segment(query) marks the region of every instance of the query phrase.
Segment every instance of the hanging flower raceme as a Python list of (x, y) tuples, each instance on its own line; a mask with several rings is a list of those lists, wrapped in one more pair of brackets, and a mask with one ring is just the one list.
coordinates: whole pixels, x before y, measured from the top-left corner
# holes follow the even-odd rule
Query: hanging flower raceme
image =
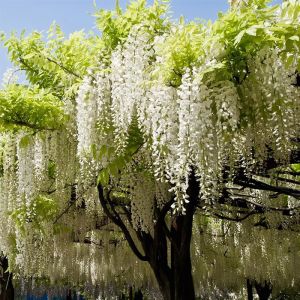
[[(133, 228), (152, 234), (157, 210), (174, 198), (173, 213), (184, 213), (189, 201), (189, 180), (193, 172), (200, 186), (199, 199), (212, 208), (224, 187), (224, 170), (229, 174), (225, 184), (231, 185), (237, 166), (247, 175), (255, 168), (263, 166), (269, 155), (278, 162), (286, 162), (295, 147), (293, 142), (299, 133), (300, 102), (297, 36), (288, 35), (289, 41), (283, 44), (277, 39), (264, 42), (270, 28), (245, 28), (241, 35), (226, 23), (239, 18), (231, 13), (221, 20), (228, 30), (221, 32), (213, 26), (194, 23), (166, 26), (160, 31), (146, 23), (132, 25), (130, 29), (116, 37), (105, 57), (101, 48), (98, 64), (87, 71), (75, 98), (60, 100), (47, 90), (38, 97), (33, 97), (40, 89), (39, 85), (25, 94), (26, 88), (14, 85), (4, 93), (0, 120), (8, 126), (15, 122), (14, 132), (8, 130), (0, 136), (0, 220), (0, 231), (7, 233), (0, 237), (0, 247), (6, 253), (12, 253), (9, 264), (22, 275), (47, 275), (53, 282), (69, 276), (76, 282), (108, 282), (122, 272), (139, 279), (143, 269), (140, 265), (135, 273), (131, 271), (137, 260), (131, 258), (125, 263), (124, 246), (104, 248), (104, 244), (113, 241), (122, 246), (122, 238), (103, 216), (97, 192), (97, 184), (104, 186), (119, 209), (130, 214)], [(267, 193), (250, 191), (249, 196), (265, 201)], [(240, 229), (237, 225), (232, 243), (238, 248)], [(269, 22), (276, 23), (281, 17), (276, 13)], [(259, 44), (256, 39), (260, 31), (265, 33)], [(245, 256), (250, 257), (256, 250), (245, 250)], [(289, 24), (285, 24), (285, 30), (295, 25), (290, 19)], [(15, 95), (10, 102), (6, 99), (10, 92)], [(22, 115), (24, 108), (35, 113)], [(18, 101), (26, 94), (30, 101)], [(287, 51), (289, 42), (297, 44)], [(266, 256), (263, 248), (256, 252)], [(292, 199), (287, 199), (291, 206), (295, 205)], [(45, 108), (39, 116), (39, 106)], [(210, 227), (220, 226), (217, 222)], [(263, 241), (266, 245), (272, 241)]]
[[(179, 86), (170, 86), (156, 74), (160, 64), (165, 60), (156, 53), (166, 37), (152, 39), (141, 27), (137, 26), (132, 31), (124, 44), (117, 47), (111, 57), (111, 74), (101, 73), (101, 80), (86, 79), (77, 99), (79, 143), (78, 154), (83, 157), (84, 149), (88, 151), (91, 145), (114, 147), (109, 158), (103, 154), (98, 160), (99, 166), (106, 167), (109, 160), (123, 153), (130, 139), (130, 129), (135, 119), (144, 141), (143, 149), (151, 156), (150, 169), (156, 181), (169, 182), (176, 199), (175, 208), (184, 213), (184, 205), (189, 201), (187, 193), (189, 175), (193, 169), (200, 183), (202, 197), (210, 202), (217, 198), (221, 185), (224, 167), (234, 166), (236, 161), (243, 161), (245, 169), (251, 168), (254, 158), (262, 163), (271, 144), (276, 157), (280, 160), (288, 156), (292, 148), (291, 141), (296, 132), (295, 117), (299, 91), (293, 86), (295, 65), (286, 66), (281, 60), (276, 48), (264, 48), (246, 61), (249, 71), (245, 73), (243, 81), (237, 84), (225, 63), (218, 62), (217, 56), (224, 52), (214, 50), (203, 60), (205, 64), (191, 68), (186, 68)], [(110, 124), (110, 139), (107, 135), (107, 130), (96, 125)], [(97, 90), (107, 91), (97, 94)], [(92, 143), (91, 134), (95, 137)]]

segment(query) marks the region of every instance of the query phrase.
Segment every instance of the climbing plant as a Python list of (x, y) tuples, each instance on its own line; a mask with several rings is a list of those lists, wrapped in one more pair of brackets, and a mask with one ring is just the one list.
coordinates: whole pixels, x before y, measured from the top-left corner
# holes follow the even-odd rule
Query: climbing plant
[[(21, 277), (48, 277), (53, 282), (66, 278), (74, 282), (90, 281), (94, 285), (115, 284), (117, 290), (127, 277), (146, 283), (150, 269), (164, 299), (195, 299), (193, 275), (202, 274), (192, 268), (199, 240), (192, 237), (192, 231), (201, 236), (200, 226), (209, 234), (225, 222), (242, 222), (246, 229), (239, 231), (239, 226), (228, 232), (228, 243), (243, 236), (253, 226), (269, 230), (299, 231), (299, 167), (300, 61), (299, 57), (300, 5), (298, 1), (284, 1), (282, 5), (268, 6), (266, 1), (249, 0), (233, 3), (229, 11), (220, 15), (215, 22), (174, 22), (169, 18), (167, 2), (156, 1), (150, 6), (143, 0), (130, 3), (124, 12), (117, 3), (115, 11), (100, 10), (94, 15), (101, 34), (74, 33), (67, 39), (56, 24), (51, 27), (46, 42), (40, 33), (13, 35), (3, 38), (16, 72), (23, 72), (28, 80), (22, 85), (10, 74), (0, 90), (1, 161), (0, 228), (1, 249), (8, 258), (10, 271)], [(245, 278), (257, 282), (264, 277), (250, 276), (247, 266), (237, 261), (235, 266)], [(263, 234), (247, 253), (249, 259), (262, 247), (269, 245)], [(204, 219), (205, 227), (195, 222), (196, 218)], [(132, 254), (148, 264), (138, 264)]]

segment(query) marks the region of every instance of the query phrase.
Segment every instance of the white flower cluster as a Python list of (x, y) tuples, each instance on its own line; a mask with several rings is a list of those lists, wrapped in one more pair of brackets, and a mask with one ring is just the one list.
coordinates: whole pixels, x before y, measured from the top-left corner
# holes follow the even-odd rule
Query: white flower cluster
[(142, 26), (136, 26), (132, 28), (131, 33), (122, 47), (119, 45), (112, 55), (111, 62), (111, 74), (110, 78), (112, 83), (111, 111), (112, 111), (115, 128), (116, 141), (121, 149), (126, 143), (127, 136), (129, 127), (136, 111), (139, 111), (140, 105), (143, 101), (145, 90), (144, 86), (149, 77), (147, 73), (149, 70), (149, 62), (150, 58), (153, 54), (152, 44), (150, 40), (150, 35), (146, 33)]
[[(98, 141), (97, 147), (108, 145), (105, 130), (92, 131), (97, 127), (91, 124), (109, 124), (107, 116), (111, 117), (110, 125), (114, 132), (110, 137), (109, 141), (121, 154), (128, 142), (129, 129), (134, 117), (136, 117), (145, 142), (144, 147), (152, 158), (151, 167), (156, 180), (169, 183), (177, 201), (174, 209), (185, 212), (185, 204), (189, 201), (187, 193), (189, 174), (194, 171), (200, 183), (202, 197), (207, 201), (213, 201), (222, 186), (222, 173), (224, 166), (233, 166), (237, 161), (242, 162), (244, 167), (249, 170), (254, 163), (264, 162), (271, 148), (276, 159), (282, 160), (289, 156), (292, 147), (291, 140), (298, 129), (297, 120), (299, 113), (299, 91), (293, 84), (295, 80), (295, 63), (287, 67), (281, 60), (277, 49), (264, 49), (257, 53), (255, 57), (249, 57), (247, 63), (249, 70), (243, 70), (239, 87), (231, 80), (215, 75), (221, 67), (213, 56), (206, 58), (206, 64), (199, 68), (187, 69), (182, 77), (181, 85), (177, 88), (165, 85), (159, 78), (152, 76), (152, 72), (157, 72), (156, 64), (161, 63), (162, 58), (155, 56), (156, 43), (161, 44), (163, 37), (154, 39), (151, 43), (148, 35), (139, 27), (135, 27), (123, 46), (118, 46), (111, 58), (111, 74), (105, 75), (111, 83), (110, 87), (101, 81), (91, 83), (86, 79), (78, 99), (79, 153), (82, 157), (82, 148), (91, 144), (90, 135), (97, 135)], [(98, 95), (88, 89), (98, 90), (104, 87), (111, 88), (111, 92)], [(98, 100), (107, 104), (95, 107)], [(106, 162), (100, 159), (100, 165), (105, 166)], [(95, 116), (101, 115), (100, 119), (95, 120)], [(84, 90), (89, 90), (84, 96)], [(218, 54), (214, 50), (212, 55)], [(82, 100), (85, 96), (89, 100)]]
[[(298, 270), (299, 266), (297, 259), (300, 249), (296, 246), (299, 242), (299, 234), (296, 232), (287, 232), (283, 230), (266, 230), (259, 227), (255, 227), (252, 222), (234, 223), (221, 220), (211, 221), (207, 222), (203, 217), (198, 216), (194, 230), (193, 248), (197, 251), (192, 251), (194, 254), (193, 261), (195, 268), (194, 276), (196, 284), (195, 288), (201, 294), (203, 290), (211, 293), (216, 289), (226, 292), (229, 285), (232, 292), (241, 293), (239, 299), (244, 299), (247, 297), (246, 284), (246, 278), (261, 283), (269, 280), (276, 288), (272, 291), (275, 294), (289, 287), (295, 290), (299, 288), (300, 279)], [(259, 257), (259, 264), (253, 264), (253, 261)], [(272, 221), (274, 214), (270, 214), (267, 218)], [(213, 282), (215, 286), (209, 286)]]
[(292, 146), (291, 140), (296, 134), (299, 129), (299, 104), (300, 94), (299, 90), (295, 85), (296, 80), (295, 65), (296, 61), (288, 66), (281, 60), (277, 49), (266, 49), (261, 50), (254, 59), (249, 59), (249, 75), (242, 85), (242, 96), (244, 100), (241, 104), (241, 109), (246, 116), (244, 120), (248, 123), (245, 130), (244, 135), (247, 141), (246, 143), (241, 140), (239, 148), (249, 153), (254, 148), (257, 162), (262, 161), (266, 158), (271, 148), (274, 156), (277, 160), (286, 160), (289, 156)]
[(76, 108), (77, 112), (76, 117), (77, 139), (78, 139), (77, 152), (77, 156), (79, 157), (80, 171), (78, 180), (79, 182), (79, 189), (81, 193), (89, 189), (94, 182), (100, 167), (96, 157), (98, 152), (103, 145), (108, 145), (110, 142), (110, 138), (108, 133), (111, 115), (109, 106), (110, 100), (110, 83), (109, 78), (105, 77), (101, 72), (92, 78), (86, 76), (79, 90), (76, 100)]
[(140, 229), (146, 232), (152, 232), (153, 226), (154, 208), (155, 204), (154, 199), (155, 201), (155, 184), (150, 176), (146, 174), (140, 174), (134, 178), (134, 179), (131, 183), (131, 198), (132, 202), (131, 207), (131, 216), (133, 223), (134, 227), (136, 230)]
[[(2, 170), (0, 178), (1, 193), (0, 196), (0, 206), (1, 232), (5, 232), (0, 238), (1, 250), (9, 254), (10, 252), (17, 253), (14, 261), (9, 261), (12, 265), (26, 274), (32, 267), (32, 265), (40, 266), (42, 264), (47, 265), (49, 251), (52, 251), (47, 238), (53, 234), (53, 224), (47, 224), (48, 220), (42, 220), (41, 215), (48, 214), (49, 207), (42, 207), (40, 201), (42, 201), (40, 197), (44, 197), (55, 203), (58, 209), (64, 208), (70, 199), (71, 190), (70, 186), (75, 180), (74, 173), (75, 175), (76, 148), (63, 132), (43, 133), (37, 133), (33, 135), (29, 132), (21, 131), (14, 136), (11, 132), (1, 136), (1, 149), (2, 155), (1, 160)], [(45, 248), (45, 252), (41, 251), (41, 247)], [(44, 237), (38, 236), (43, 232)]]

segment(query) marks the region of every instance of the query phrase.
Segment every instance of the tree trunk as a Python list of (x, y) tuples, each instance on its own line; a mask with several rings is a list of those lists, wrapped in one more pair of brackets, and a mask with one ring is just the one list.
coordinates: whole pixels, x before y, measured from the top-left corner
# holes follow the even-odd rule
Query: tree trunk
[(171, 235), (173, 239), (171, 249), (171, 271), (173, 276), (174, 284), (174, 300), (182, 300), (186, 299), (193, 300), (195, 299), (195, 294), (193, 281), (192, 274), (192, 270), (190, 250), (191, 239), (192, 235), (192, 227), (194, 211), (198, 195), (195, 199), (190, 196), (189, 200), (190, 202), (187, 206), (187, 210), (185, 215), (181, 215), (173, 217), (171, 227)]
[(154, 239), (149, 234), (148, 236), (144, 235), (143, 243), (142, 243), (144, 250), (146, 254), (149, 258), (149, 264), (153, 271), (157, 281), (164, 300), (174, 300), (172, 292), (173, 290), (172, 271), (168, 264), (168, 253), (167, 242), (165, 234), (158, 221), (154, 228)]
[(250, 279), (247, 279), (247, 292), (248, 300), (253, 300), (253, 287)]
[(66, 300), (73, 300), (73, 294), (71, 289), (70, 289), (67, 291)]
[[(108, 192), (106, 196), (101, 185), (98, 186), (99, 199), (103, 210), (110, 219), (122, 230), (129, 245), (137, 257), (143, 261), (147, 261), (152, 269), (155, 276), (164, 300), (195, 300), (195, 293), (192, 275), (190, 248), (192, 233), (193, 217), (197, 206), (199, 194), (199, 185), (193, 171), (189, 179), (189, 187), (187, 191), (189, 198), (189, 203), (184, 206), (186, 210), (185, 214), (172, 215), (170, 230), (165, 221), (165, 217), (170, 210), (173, 201), (169, 201), (162, 209), (155, 208), (155, 221), (153, 235), (137, 229), (135, 232), (143, 248), (144, 254), (140, 252), (133, 239), (127, 226), (132, 223), (130, 211), (123, 207), (126, 216), (129, 224), (125, 223), (116, 208), (116, 206), (110, 198)], [(171, 262), (168, 261), (168, 246), (171, 246)]]
[(195, 300), (195, 294), (193, 280), (192, 276), (191, 261), (189, 249), (184, 249), (179, 253), (173, 253), (172, 264), (172, 273), (174, 280), (174, 290), (173, 292), (174, 296), (173, 300), (186, 300), (184, 299)]
[(254, 284), (258, 295), (260, 300), (268, 300), (272, 292), (272, 284), (269, 282), (265, 281), (263, 284), (256, 282)]
[(185, 215), (174, 216), (172, 219), (171, 230), (172, 241), (171, 246), (171, 267), (168, 263), (167, 253), (167, 241), (163, 229), (159, 226), (157, 226), (154, 234), (154, 241), (158, 241), (161, 245), (156, 245), (147, 251), (145, 246), (144, 248), (151, 259), (149, 263), (154, 273), (164, 300), (195, 300), (194, 284), (193, 283), (190, 250), (190, 245), (192, 230), (192, 218), (188, 213)]
[(139, 290), (135, 292), (134, 296), (134, 300), (143, 300), (143, 294), (140, 289)]
[[(185, 214), (175, 215), (172, 217), (170, 234), (171, 244), (171, 262), (170, 275), (163, 278), (168, 282), (159, 285), (165, 300), (195, 300), (195, 293), (192, 272), (190, 249), (192, 233), (193, 218), (198, 200), (199, 190), (199, 185), (193, 173), (192, 172), (189, 182), (189, 187), (187, 192), (189, 196), (189, 203), (185, 206), (186, 210)], [(164, 231), (161, 227), (155, 234), (159, 234)], [(157, 268), (162, 269), (161, 263)], [(158, 227), (160, 224), (158, 221), (157, 223)], [(164, 284), (166, 288), (162, 288)], [(166, 289), (170, 289), (169, 293)]]
[(8, 268), (8, 261), (6, 257), (2, 256), (0, 256), (0, 266), (1, 270), (0, 275), (0, 286), (1, 284), (0, 291), (0, 300), (13, 300), (14, 298), (14, 289), (12, 281), (12, 274), (6, 271)]

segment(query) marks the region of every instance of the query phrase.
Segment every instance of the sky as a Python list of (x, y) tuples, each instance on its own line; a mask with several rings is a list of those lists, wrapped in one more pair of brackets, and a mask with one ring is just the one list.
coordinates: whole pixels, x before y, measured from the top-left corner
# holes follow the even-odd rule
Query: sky
[[(81, 29), (97, 31), (95, 27), (93, 15), (95, 11), (94, 3), (98, 8), (113, 9), (116, 0), (0, 0), (0, 32), (10, 33), (11, 31), (21, 32), (24, 28), (28, 33), (34, 30), (42, 31), (46, 31), (54, 20), (60, 25), (63, 31), (67, 34)], [(219, 11), (225, 12), (228, 8), (228, 4), (227, 0), (171, 0), (171, 10), (175, 19), (179, 18), (182, 14), (188, 21), (197, 18), (215, 20)], [(10, 66), (7, 57), (5, 49), (0, 48), (0, 81), (5, 70)], [(129, 0), (120, 0), (121, 7), (125, 7)]]

